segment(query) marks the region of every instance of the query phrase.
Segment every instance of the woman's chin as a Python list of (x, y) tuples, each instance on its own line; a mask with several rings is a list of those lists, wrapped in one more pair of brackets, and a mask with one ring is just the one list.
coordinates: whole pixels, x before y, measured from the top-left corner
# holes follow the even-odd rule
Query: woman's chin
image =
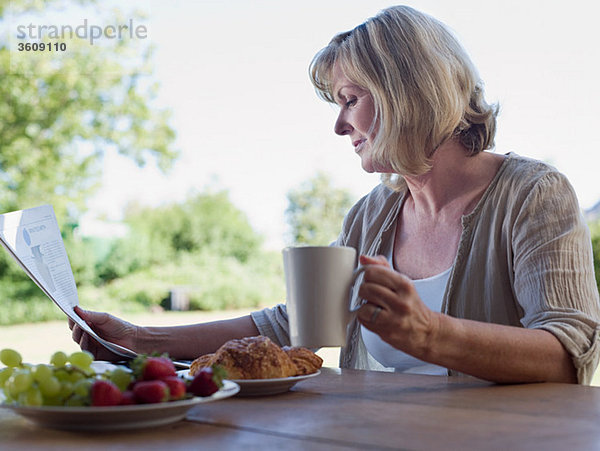
[(370, 166), (368, 166), (362, 165), (363, 170), (368, 173), (372, 173), (377, 172)]
[(361, 165), (364, 171), (368, 173), (372, 173), (377, 172), (374, 165), (372, 160), (368, 157), (361, 156)]
[(393, 173), (394, 171), (387, 165), (382, 164), (378, 164), (374, 162), (369, 158), (361, 158), (361, 165), (364, 171), (368, 173)]

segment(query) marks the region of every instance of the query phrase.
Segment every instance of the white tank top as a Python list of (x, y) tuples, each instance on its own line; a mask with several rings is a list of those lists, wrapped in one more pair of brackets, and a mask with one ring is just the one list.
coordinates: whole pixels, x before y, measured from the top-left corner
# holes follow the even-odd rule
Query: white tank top
[[(419, 374), (447, 375), (447, 369), (443, 367), (422, 361), (403, 352), (393, 347), (384, 341), (376, 334), (361, 326), (361, 332), (363, 341), (369, 353), (373, 357), (385, 367), (392, 368), (399, 372)], [(450, 268), (441, 273), (428, 278), (423, 279), (413, 280), (417, 292), (422, 300), (431, 310), (440, 312), (446, 287), (452, 268)], [(389, 246), (390, 250), (390, 255), (388, 255), (388, 260), (393, 267), (393, 259), (391, 255), (393, 251), (393, 246)], [(395, 231), (392, 232), (392, 242), (395, 235)]]

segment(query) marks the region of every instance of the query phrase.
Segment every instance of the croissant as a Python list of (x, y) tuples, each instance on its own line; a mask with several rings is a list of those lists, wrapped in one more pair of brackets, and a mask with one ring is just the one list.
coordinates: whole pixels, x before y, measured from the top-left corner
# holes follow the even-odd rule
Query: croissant
[(286, 346), (281, 349), (291, 358), (297, 369), (296, 375), (305, 375), (314, 373), (322, 367), (323, 359), (309, 349), (302, 347), (288, 347)]
[(202, 368), (216, 364), (221, 366), (226, 370), (228, 379), (257, 379), (280, 378), (314, 373), (322, 366), (322, 359), (306, 348), (288, 348), (282, 349), (265, 336), (257, 336), (231, 340), (222, 345), (215, 353), (201, 356), (193, 361), (190, 368), (190, 375), (194, 377)]

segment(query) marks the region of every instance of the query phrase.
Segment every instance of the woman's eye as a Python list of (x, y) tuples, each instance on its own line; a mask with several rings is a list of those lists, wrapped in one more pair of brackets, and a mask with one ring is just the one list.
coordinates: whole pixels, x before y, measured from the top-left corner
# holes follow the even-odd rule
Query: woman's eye
[(345, 103), (346, 108), (347, 107), (350, 107), (355, 105), (356, 103), (356, 99), (352, 99)]

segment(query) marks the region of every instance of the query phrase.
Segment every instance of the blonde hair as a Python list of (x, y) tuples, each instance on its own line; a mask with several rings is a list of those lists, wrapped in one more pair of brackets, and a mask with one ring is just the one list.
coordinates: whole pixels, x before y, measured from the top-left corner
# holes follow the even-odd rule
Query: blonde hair
[[(379, 120), (379, 129), (372, 145), (374, 161), (389, 164), (398, 175), (420, 175), (430, 170), (430, 159), (437, 147), (449, 138), (456, 137), (466, 147), (469, 156), (493, 147), (498, 106), (486, 104), (483, 93), (483, 85), (472, 62), (458, 41), (442, 23), (427, 15), (405, 6), (397, 6), (386, 9), (350, 31), (339, 33), (313, 59), (310, 66), (310, 76), (317, 93), (328, 102), (334, 102), (333, 83), (333, 65), (338, 64), (344, 74), (354, 83), (371, 93), (375, 106), (374, 124)], [(384, 180), (390, 181), (392, 176), (384, 174)]]

